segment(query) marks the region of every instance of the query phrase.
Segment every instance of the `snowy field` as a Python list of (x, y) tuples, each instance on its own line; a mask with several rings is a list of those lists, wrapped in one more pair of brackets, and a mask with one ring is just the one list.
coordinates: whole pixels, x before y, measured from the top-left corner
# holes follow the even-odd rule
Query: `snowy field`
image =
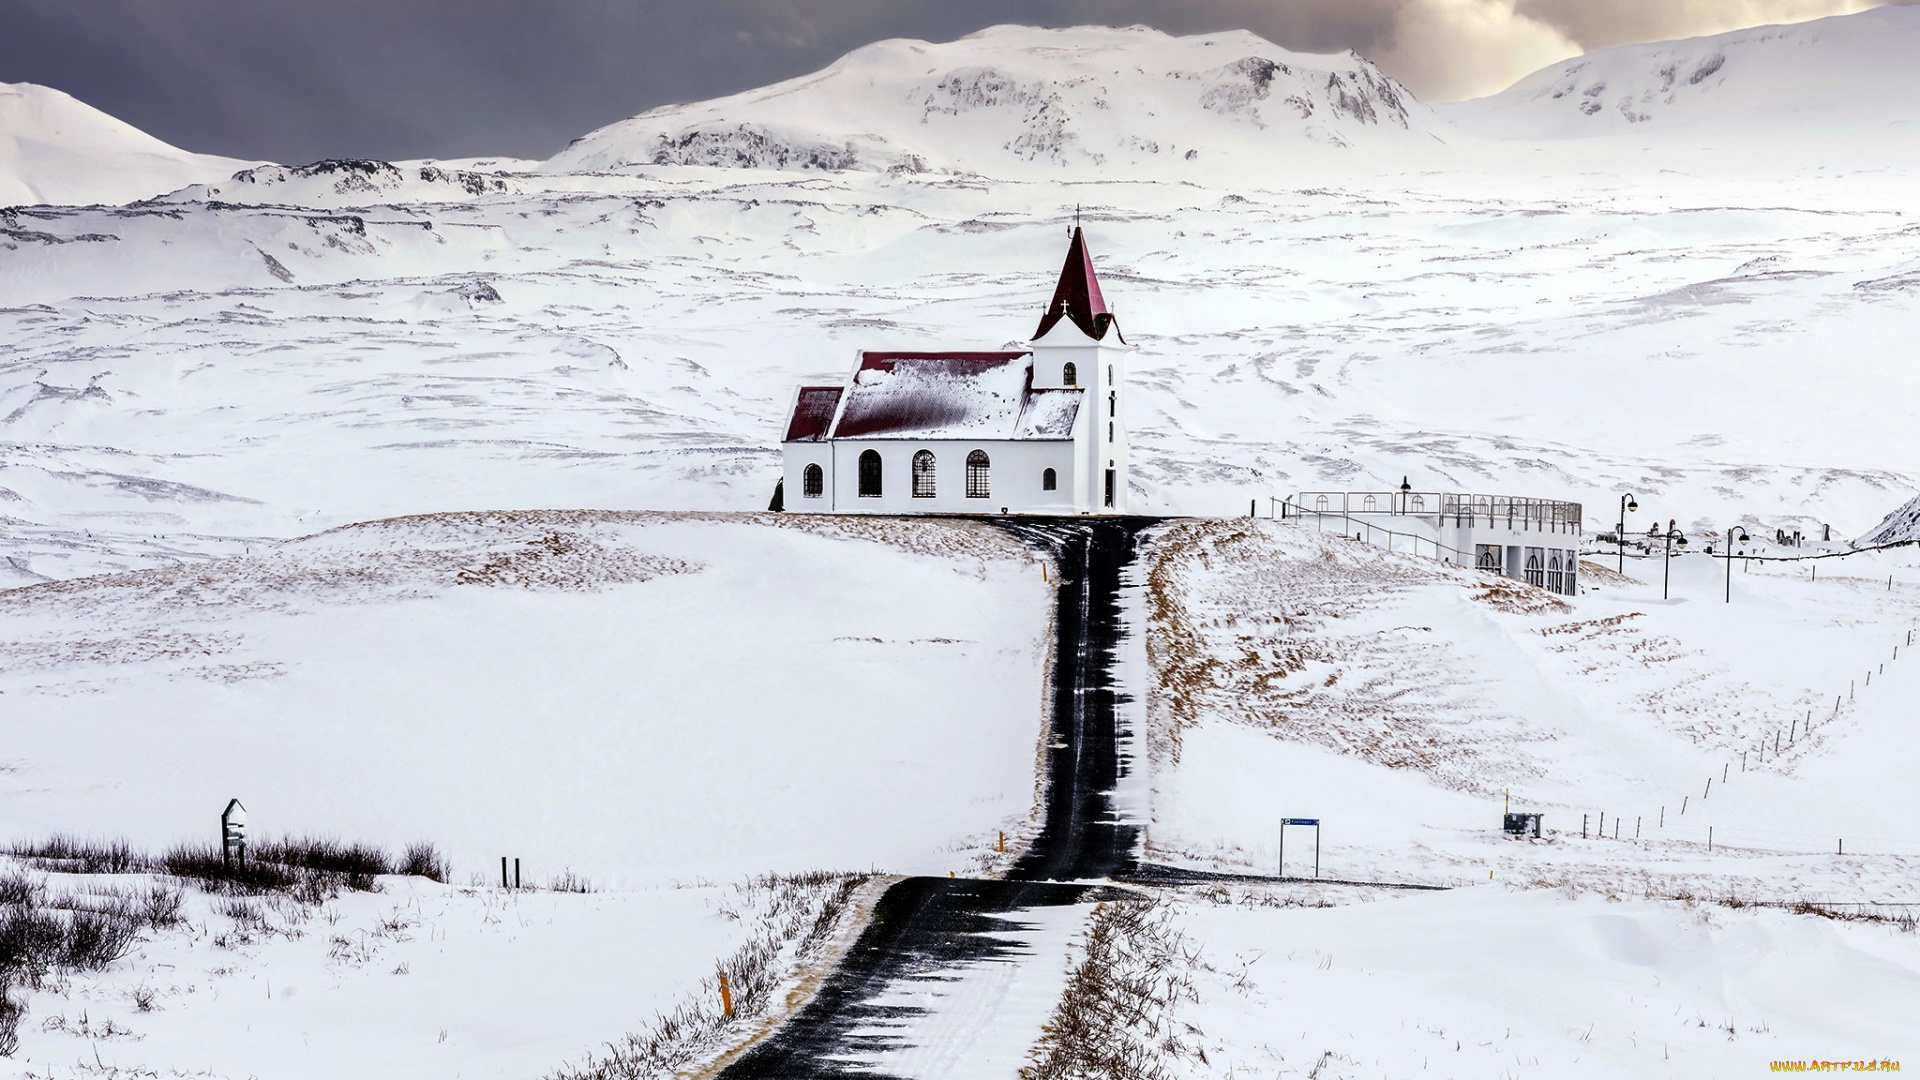
[[(1230, 514), (1272, 494), (1345, 486), (1508, 491), (1603, 505), (1623, 490), (1670, 499), (1686, 526), (1711, 520), (1861, 533), (1910, 495), (1920, 459), (1903, 403), (1920, 391), (1904, 358), (1920, 244), (1910, 229), (1912, 185), (1872, 170), (1820, 183), (1680, 176), (1652, 189), (1632, 177), (1435, 175), (1216, 187), (1106, 180), (979, 182), (940, 177), (794, 176), (680, 168), (617, 177), (539, 178), (558, 189), (342, 212), (200, 204), (16, 212), (20, 227), (62, 238), (109, 234), (118, 240), (0, 246), (0, 389), (8, 569), (15, 583), (175, 561), (369, 518), (476, 507), (763, 509), (779, 473), (774, 441), (795, 384), (839, 378), (856, 347), (1002, 346), (1031, 332), (1074, 204), (1083, 204), (1098, 267), (1129, 331), (1137, 504), (1151, 511)], [(445, 198), (417, 180), (398, 194)]]
[(1108, 1027), (1112, 1057), (1130, 1051), (1155, 1062), (1154, 1077), (1361, 1079), (1382, 1077), (1527, 1078), (1737, 1077), (1766, 1074), (1772, 1061), (1910, 1061), (1920, 989), (1920, 941), (1910, 929), (1700, 903), (1578, 895), (1484, 883), (1452, 892), (1329, 897), (1323, 889), (1223, 890), (1161, 902), (1145, 920), (1155, 932), (1119, 951), (1118, 978), (1143, 980), (1173, 993), (1107, 998), (1143, 1007)]
[[(424, 516), (348, 527), (246, 557), (13, 590), (0, 598), (0, 792), (6, 843), (60, 834), (128, 838), (142, 851), (213, 838), (227, 798), (243, 798), (256, 836), (331, 835), (396, 849), (426, 838), (452, 860), (452, 887), (401, 877), (313, 908), (269, 898), (241, 904), (189, 890), (185, 925), (152, 933), (104, 974), (63, 976), (30, 995), (19, 1065), (38, 1075), (78, 1075), (94, 1048), (112, 1065), (228, 1076), (539, 1076), (688, 1003), (715, 1011), (714, 967), (766, 927), (773, 898), (747, 878), (822, 870), (976, 874), (994, 864), (997, 832), (1016, 840), (1032, 823), (1052, 595), (1031, 552), (987, 526), (732, 516), (550, 512)], [(500, 892), (501, 855), (518, 859), (526, 885), (564, 891)], [(137, 881), (52, 875), (55, 893)], [(784, 937), (779, 977), (802, 958)]]
[[(608, 1043), (656, 1016), (691, 1006), (718, 1013), (713, 972), (774, 914), (770, 890), (743, 883), (589, 893), (453, 888), (418, 879), (385, 878), (376, 893), (349, 892), (316, 907), (269, 897), (225, 897), (186, 889), (179, 924), (144, 934), (138, 946), (104, 972), (54, 977), (28, 996), (19, 1049), (0, 1074), (25, 1077), (174, 1076), (325, 1078), (344, 1077), (532, 1077), (588, 1060)], [(59, 892), (124, 887), (140, 878), (35, 874)]]
[(320, 832), (397, 848), (422, 837), (438, 844), (465, 877), (513, 856), (540, 882), (570, 870), (609, 887), (818, 868), (946, 873), (1031, 817), (1051, 600), (1037, 561), (1015, 542), (984, 526), (556, 512), (418, 517), (345, 528), (255, 555), (170, 571), (95, 578), (0, 594), (1, 764), (8, 840), (50, 835), (123, 836), (146, 848), (207, 835), (229, 796), (243, 798), (255, 829), (271, 835)]
[[(1910, 548), (1844, 559), (1752, 565), (1733, 574), (1731, 603), (1723, 602), (1725, 563), (1696, 553), (1674, 560), (1672, 600), (1661, 600), (1661, 560), (1629, 560), (1624, 578), (1588, 558), (1582, 596), (1566, 598), (1276, 522), (1179, 522), (1157, 531), (1142, 589), (1157, 687), (1144, 738), (1150, 859), (1246, 873), (1275, 873), (1281, 817), (1321, 820), (1320, 872), (1326, 878), (1453, 885), (1448, 893), (1358, 891), (1339, 887), (1197, 890), (1164, 917), (1203, 961), (1185, 966), (1198, 998), (1173, 1008), (1170, 1031), (1192, 1023), (1210, 1063), (1182, 1059), (1195, 1075), (1441, 1076), (1738, 1076), (1775, 1060), (1896, 1058), (1920, 1042), (1920, 939), (1914, 938), (1920, 846), (1912, 772), (1920, 747), (1910, 716), (1920, 670), (1906, 643), (1920, 616), (1920, 560)], [(1542, 841), (1506, 841), (1497, 831), (1508, 790), (1515, 809), (1545, 813)], [(1312, 876), (1315, 829), (1288, 829), (1286, 873)]]
[[(1725, 562), (1698, 553), (1674, 559), (1672, 600), (1660, 599), (1660, 560), (1629, 560), (1624, 579), (1589, 555), (1582, 595), (1572, 599), (1271, 521), (1172, 524), (1158, 535), (1148, 592), (1151, 652), (1160, 686), (1149, 727), (1153, 785), (1153, 846), (1273, 870), (1277, 817), (1322, 817), (1327, 836), (1322, 871), (1332, 877), (1462, 883), (1488, 876), (1535, 878), (1640, 876), (1656, 891), (1678, 891), (1678, 879), (1719, 874), (1747, 899), (1920, 899), (1911, 871), (1920, 857), (1913, 784), (1902, 777), (1920, 750), (1908, 719), (1920, 662), (1905, 645), (1920, 618), (1920, 559), (1909, 549), (1824, 561), (1817, 581), (1808, 562), (1736, 563), (1731, 603), (1722, 602)], [(1513, 844), (1491, 838), (1509, 791), (1515, 810), (1543, 812), (1552, 844)], [(1578, 844), (1583, 815), (1596, 838), (1605, 812), (1607, 840)]]

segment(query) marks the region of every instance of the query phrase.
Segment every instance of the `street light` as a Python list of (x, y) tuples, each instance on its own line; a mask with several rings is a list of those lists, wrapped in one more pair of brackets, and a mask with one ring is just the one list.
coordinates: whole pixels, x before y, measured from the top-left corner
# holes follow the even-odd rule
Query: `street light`
[(1740, 544), (1745, 544), (1749, 542), (1749, 538), (1744, 529), (1737, 526), (1732, 526), (1725, 532), (1726, 544), (1725, 556), (1727, 560), (1725, 602), (1730, 603), (1731, 567), (1734, 554), (1733, 546), (1736, 542)]
[(1624, 575), (1624, 557), (1625, 513), (1637, 510), (1637, 503), (1631, 493), (1622, 495), (1620, 516), (1616, 536), (1619, 549), (1618, 566), (1618, 571)]
[(1403, 481), (1399, 488), (1401, 499), (1400, 511), (1403, 515), (1408, 512), (1409, 498), (1409, 494), (1412, 490), (1408, 477), (1403, 475)]
[(1669, 528), (1664, 535), (1666, 543), (1665, 554), (1665, 562), (1663, 568), (1663, 600), (1669, 599), (1670, 564), (1673, 551), (1676, 544), (1684, 550), (1687, 544), (1686, 538), (1676, 529), (1674, 521), (1670, 519)]

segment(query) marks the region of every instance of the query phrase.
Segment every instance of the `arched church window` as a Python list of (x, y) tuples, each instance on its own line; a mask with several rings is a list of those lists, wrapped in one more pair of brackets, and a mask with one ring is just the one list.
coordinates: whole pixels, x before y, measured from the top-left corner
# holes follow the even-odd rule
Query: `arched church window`
[(1377, 506), (1377, 498), (1370, 494), (1365, 496), (1363, 503), (1363, 511), (1374, 511)]
[(1062, 381), (1065, 386), (1077, 386), (1077, 366), (1072, 362), (1068, 362), (1064, 364), (1062, 372)]
[(1527, 583), (1535, 585), (1544, 585), (1544, 577), (1540, 555), (1537, 550), (1529, 550), (1525, 560), (1524, 575)]
[(1329, 498), (1325, 495), (1316, 496), (1315, 505), (1316, 511), (1327, 511), (1329, 504)]
[(817, 464), (808, 464), (803, 471), (803, 496), (810, 498), (822, 497), (824, 492), (824, 472), (821, 466)]
[(1425, 510), (1424, 496), (1416, 494), (1411, 496), (1410, 506), (1412, 511), (1416, 513), (1421, 513)]
[(917, 452), (912, 459), (912, 495), (916, 498), (932, 498), (936, 496), (935, 455), (929, 450), (924, 449)]
[(1053, 491), (1057, 489), (1057, 474), (1055, 469), (1048, 468), (1043, 471), (1042, 484), (1043, 491)]
[(882, 463), (880, 455), (875, 450), (869, 449), (861, 453), (858, 460), (858, 496), (877, 498), (882, 496)]
[(965, 477), (966, 496), (970, 498), (990, 498), (990, 460), (985, 451), (976, 449), (969, 454), (966, 460)]
[(1477, 569), (1498, 573), (1502, 571), (1501, 558), (1501, 548), (1497, 545), (1484, 545), (1477, 545), (1476, 564)]

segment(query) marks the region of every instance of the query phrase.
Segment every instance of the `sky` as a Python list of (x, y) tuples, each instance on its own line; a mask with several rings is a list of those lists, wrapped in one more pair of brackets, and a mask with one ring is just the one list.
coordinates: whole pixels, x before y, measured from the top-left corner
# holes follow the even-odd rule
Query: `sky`
[(1599, 48), (1863, 10), (1881, 0), (6, 0), (0, 19), (0, 82), (30, 82), (55, 87), (184, 149), (293, 164), (335, 157), (399, 158), (492, 156), (547, 157), (594, 128), (661, 105), (725, 95), (817, 70), (853, 48), (891, 36), (949, 40), (1000, 22), (1050, 26), (1147, 24), (1174, 34), (1246, 28), (1298, 52), (1353, 50), (1374, 60), (1429, 103), (1489, 94), (1540, 67)]

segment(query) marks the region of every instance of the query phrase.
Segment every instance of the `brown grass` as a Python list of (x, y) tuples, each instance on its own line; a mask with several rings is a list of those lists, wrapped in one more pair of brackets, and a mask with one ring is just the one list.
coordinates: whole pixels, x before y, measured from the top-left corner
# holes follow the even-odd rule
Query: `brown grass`
[(1144, 588), (1148, 610), (1147, 649), (1154, 680), (1146, 744), (1156, 760), (1179, 763), (1184, 732), (1205, 718), (1266, 729), (1279, 738), (1309, 743), (1385, 766), (1418, 770), (1451, 788), (1484, 792), (1538, 773), (1518, 744), (1546, 737), (1517, 718), (1493, 712), (1473, 657), (1429, 626), (1380, 626), (1385, 613), (1416, 589), (1446, 589), (1510, 615), (1537, 616), (1567, 609), (1543, 589), (1269, 522), (1236, 519), (1176, 522), (1153, 533)]

